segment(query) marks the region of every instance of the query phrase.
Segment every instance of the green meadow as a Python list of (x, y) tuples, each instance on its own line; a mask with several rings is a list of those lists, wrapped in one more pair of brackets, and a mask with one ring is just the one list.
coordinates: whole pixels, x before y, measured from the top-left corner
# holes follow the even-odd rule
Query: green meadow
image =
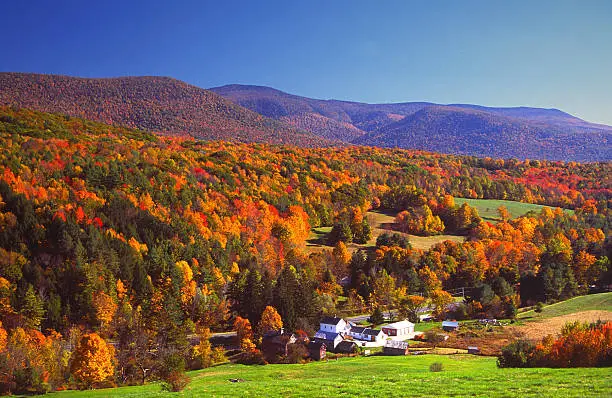
[[(531, 211), (539, 212), (544, 207), (549, 207), (551, 206), (546, 206), (534, 204), (503, 200), (479, 199), (470, 199), (455, 197), (455, 204), (459, 206), (466, 202), (470, 206), (476, 208), (480, 216), (484, 219), (488, 221), (496, 222), (500, 220), (497, 211), (498, 207), (502, 205), (507, 208), (513, 218), (519, 217)], [(566, 210), (568, 212), (573, 212), (573, 210)]]
[[(87, 391), (66, 391), (51, 394), (58, 397), (180, 397), (328, 397), (349, 396), (372, 397), (380, 396), (393, 397), (407, 396), (422, 397), (452, 396), (457, 397), (506, 397), (510, 396), (569, 397), (603, 397), (612, 395), (612, 372), (605, 368), (545, 369), (497, 369), (495, 358), (466, 355), (424, 355), (420, 356), (392, 357), (379, 356), (350, 358), (302, 364), (288, 365), (249, 366), (228, 364), (189, 373), (192, 381), (182, 393), (163, 392), (159, 384)], [(441, 362), (444, 368), (442, 372), (431, 372), (428, 367), (434, 362)], [(240, 379), (232, 383), (230, 379)]]
[(586, 311), (598, 310), (599, 311), (607, 311), (612, 312), (612, 292), (609, 292), (575, 297), (564, 301), (549, 305), (543, 306), (543, 311), (539, 314), (532, 309), (518, 314), (518, 319), (523, 320), (532, 320), (547, 319), (570, 314)]

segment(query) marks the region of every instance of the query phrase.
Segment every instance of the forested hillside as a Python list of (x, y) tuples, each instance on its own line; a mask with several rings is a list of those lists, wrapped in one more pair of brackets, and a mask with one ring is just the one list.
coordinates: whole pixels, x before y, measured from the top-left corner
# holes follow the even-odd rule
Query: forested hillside
[(201, 139), (246, 142), (261, 142), (283, 144), (289, 143), (301, 146), (313, 146), (330, 145), (328, 141), (278, 121), (267, 118), (233, 103), (210, 91), (168, 77), (136, 77), (92, 79), (53, 75), (44, 75), (20, 73), (0, 73), (0, 105), (10, 105), (86, 118), (100, 122), (174, 135), (188, 135)]
[[(178, 356), (192, 368), (206, 366), (202, 347), (191, 349), (186, 337), (207, 328), (221, 332), (247, 320), (259, 334), (266, 330), (269, 312), (275, 310), (286, 329), (312, 332), (321, 315), (400, 306), (417, 293), (432, 299), (437, 316), (447, 311), (448, 289), (472, 287), (465, 310), (470, 316), (513, 317), (519, 305), (565, 298), (587, 291), (588, 286), (610, 284), (612, 169), (610, 163), (589, 163), (505, 160), (364, 147), (310, 149), (291, 146), (198, 141), (190, 137), (165, 137), (65, 116), (5, 107), (0, 108), (0, 338), (0, 384), (5, 391), (22, 391), (23, 385), (69, 386), (69, 376), (85, 378), (79, 349), (113, 343), (116, 361), (100, 381), (114, 375), (120, 384), (164, 376), (164, 371)], [(465, 243), (445, 241), (424, 252), (397, 235), (381, 235), (375, 247), (349, 255), (345, 243), (369, 238), (366, 210), (397, 211), (396, 229), (418, 235), (457, 234), (468, 237)], [(469, 205), (456, 206), (452, 196), (521, 201), (575, 209), (574, 214), (549, 208), (514, 219), (499, 208), (501, 222), (494, 225), (483, 221)], [(311, 227), (332, 226), (335, 249), (308, 255), (304, 249)]]

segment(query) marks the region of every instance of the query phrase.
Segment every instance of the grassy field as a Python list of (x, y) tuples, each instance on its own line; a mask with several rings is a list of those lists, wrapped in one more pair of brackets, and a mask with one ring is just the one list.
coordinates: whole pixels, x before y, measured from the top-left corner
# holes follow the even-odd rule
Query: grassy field
[[(395, 232), (391, 230), (392, 225), (395, 219), (395, 215), (371, 211), (366, 214), (368, 222), (372, 228), (372, 238), (365, 244), (360, 245), (353, 243), (346, 245), (350, 252), (354, 252), (361, 248), (375, 247), (376, 239), (385, 232)], [(447, 240), (451, 240), (457, 242), (463, 242), (466, 237), (451, 235), (440, 235), (425, 237), (397, 232), (398, 233), (407, 236), (413, 248), (427, 250), (437, 243)], [(331, 231), (331, 227), (320, 227), (312, 229), (307, 244), (307, 248), (310, 252), (333, 248), (325, 244), (327, 234)]]
[[(380, 356), (349, 358), (297, 365), (248, 366), (228, 364), (190, 373), (192, 380), (186, 390), (181, 393), (162, 392), (159, 384), (90, 391), (68, 391), (51, 394), (58, 397), (156, 397), (160, 396), (211, 397), (321, 397), (360, 396), (364, 397), (385, 396), (394, 397), (399, 396), (432, 397), (448, 396), (461, 397), (497, 397), (520, 396), (559, 397), (600, 397), (612, 395), (612, 373), (606, 368), (560, 369), (497, 369), (495, 358), (464, 355), (424, 355), (403, 357), (386, 357)], [(429, 366), (435, 361), (443, 364), (444, 370), (440, 372), (429, 372)], [(229, 379), (240, 379), (242, 382), (232, 383)]]
[(567, 315), (580, 312), (596, 310), (601, 311), (608, 311), (612, 312), (612, 292), (607, 293), (603, 293), (581, 296), (557, 303), (549, 305), (543, 307), (543, 311), (539, 314), (532, 310), (522, 312), (518, 314), (518, 319), (527, 321), (532, 320), (540, 320)]
[[(468, 199), (455, 197), (455, 204), (460, 206), (464, 203), (468, 203), (468, 205), (477, 209), (480, 217), (488, 221), (495, 222), (500, 220), (497, 213), (497, 208), (502, 205), (507, 208), (513, 218), (519, 217), (530, 211), (534, 211), (539, 212), (545, 206), (534, 204), (503, 200), (477, 199)], [(564, 210), (570, 212), (574, 212), (571, 210)]]

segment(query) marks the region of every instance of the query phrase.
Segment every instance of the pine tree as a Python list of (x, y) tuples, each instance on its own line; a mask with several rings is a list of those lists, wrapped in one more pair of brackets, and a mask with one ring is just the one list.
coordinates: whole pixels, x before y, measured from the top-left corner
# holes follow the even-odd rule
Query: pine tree
[(41, 322), (45, 312), (43, 303), (41, 299), (35, 294), (33, 286), (29, 284), (25, 295), (23, 299), (23, 302), (20, 313), (26, 318), (26, 323), (29, 328), (38, 329), (40, 328)]

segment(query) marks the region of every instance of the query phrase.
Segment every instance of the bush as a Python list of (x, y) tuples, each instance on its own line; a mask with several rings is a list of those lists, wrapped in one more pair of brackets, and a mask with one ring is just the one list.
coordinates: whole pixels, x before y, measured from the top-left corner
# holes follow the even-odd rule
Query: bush
[(544, 306), (542, 302), (537, 302), (534, 308), (534, 310), (536, 313), (540, 313), (544, 310), (543, 309)]
[(163, 390), (171, 392), (178, 392), (183, 390), (189, 383), (191, 379), (183, 372), (177, 371), (173, 371), (163, 378), (162, 387)]
[(438, 331), (434, 329), (431, 329), (425, 332), (425, 340), (435, 346), (440, 343), (444, 341), (444, 335)]
[(287, 355), (285, 361), (286, 363), (290, 363), (294, 364), (303, 362), (308, 355), (308, 351), (304, 344), (298, 343), (288, 345), (287, 351)]
[(503, 348), (497, 363), (499, 368), (520, 367), (534, 367), (536, 347), (532, 343), (526, 340), (518, 340), (511, 343)]
[(266, 365), (266, 362), (261, 351), (257, 349), (242, 353), (238, 359), (237, 358), (237, 363), (245, 365)]
[(429, 370), (432, 372), (438, 372), (442, 371), (444, 367), (442, 363), (438, 362), (434, 362), (429, 366)]
[(212, 351), (211, 356), (212, 362), (215, 363), (219, 363), (226, 362), (227, 358), (225, 354), (225, 351), (223, 347), (214, 347)]

